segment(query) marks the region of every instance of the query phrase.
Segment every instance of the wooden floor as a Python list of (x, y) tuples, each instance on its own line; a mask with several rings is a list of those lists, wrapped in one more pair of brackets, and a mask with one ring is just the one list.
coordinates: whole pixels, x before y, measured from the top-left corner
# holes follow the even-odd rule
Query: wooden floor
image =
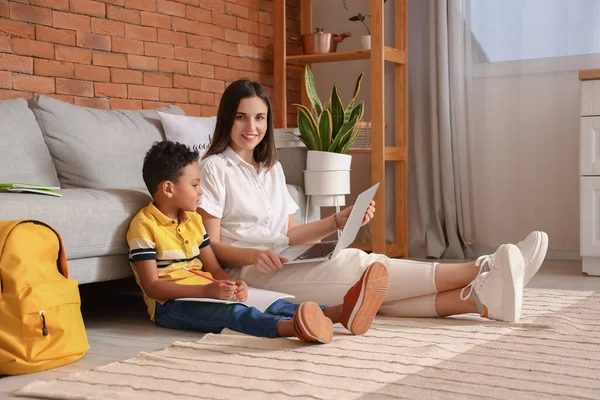
[[(51, 380), (71, 373), (85, 370), (135, 356), (142, 351), (149, 352), (163, 349), (175, 341), (192, 341), (200, 339), (202, 335), (197, 333), (165, 329), (154, 325), (148, 319), (142, 299), (132, 279), (120, 281), (86, 285), (81, 285), (82, 309), (91, 348), (83, 358), (75, 363), (40, 373), (20, 376), (0, 378), (0, 399), (16, 398), (9, 393), (35, 380)], [(600, 277), (582, 276), (581, 271), (581, 263), (576, 261), (546, 261), (539, 272), (530, 283), (529, 287), (595, 291), (600, 291)]]

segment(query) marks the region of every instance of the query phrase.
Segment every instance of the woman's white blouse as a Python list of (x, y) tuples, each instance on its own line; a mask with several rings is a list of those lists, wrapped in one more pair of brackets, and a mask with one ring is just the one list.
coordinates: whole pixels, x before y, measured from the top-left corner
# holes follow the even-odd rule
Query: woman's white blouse
[(279, 161), (270, 169), (261, 168), (258, 174), (254, 167), (245, 161), (229, 147), (223, 153), (211, 156), (201, 162), (202, 171), (201, 186), (203, 192), (198, 205), (208, 213), (221, 220), (221, 242), (241, 247), (268, 248), (280, 252), (289, 242), (287, 234), (289, 215), (295, 213), (298, 207), (288, 192), (284, 174)]

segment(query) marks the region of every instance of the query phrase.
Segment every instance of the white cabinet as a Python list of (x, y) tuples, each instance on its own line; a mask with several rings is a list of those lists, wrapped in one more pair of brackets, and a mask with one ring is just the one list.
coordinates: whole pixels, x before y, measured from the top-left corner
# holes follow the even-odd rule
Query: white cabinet
[[(597, 76), (591, 74), (593, 80), (581, 80), (580, 103), (580, 251), (582, 258), (583, 272), (592, 275), (600, 275), (600, 70)], [(591, 71), (582, 71), (586, 74), (580, 73), (580, 80), (584, 75), (588, 79)]]

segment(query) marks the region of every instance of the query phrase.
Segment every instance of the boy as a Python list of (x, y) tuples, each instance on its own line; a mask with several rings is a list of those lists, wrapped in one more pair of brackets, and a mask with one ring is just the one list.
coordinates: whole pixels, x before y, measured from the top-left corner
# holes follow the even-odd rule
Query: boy
[[(371, 324), (383, 300), (387, 287), (387, 270), (382, 263), (373, 263), (344, 297), (344, 304), (331, 307), (322, 307), (310, 301), (299, 305), (283, 300), (277, 300), (264, 313), (255, 308), (244, 305), (173, 300), (179, 298), (206, 297), (227, 300), (246, 301), (248, 288), (242, 280), (233, 281), (227, 272), (221, 268), (213, 252), (200, 215), (195, 212), (197, 203), (202, 193), (199, 185), (201, 174), (198, 162), (199, 154), (180, 143), (164, 141), (155, 143), (145, 156), (143, 168), (143, 179), (154, 201), (139, 211), (133, 219), (127, 233), (131, 264), (137, 283), (142, 289), (150, 317), (157, 325), (177, 329), (186, 329), (204, 332), (219, 333), (225, 328), (260, 337), (295, 337), (308, 342), (330, 343), (333, 332), (332, 323), (340, 322), (353, 333), (364, 333)], [(224, 283), (216, 283), (188, 271), (183, 268), (198, 271)]]

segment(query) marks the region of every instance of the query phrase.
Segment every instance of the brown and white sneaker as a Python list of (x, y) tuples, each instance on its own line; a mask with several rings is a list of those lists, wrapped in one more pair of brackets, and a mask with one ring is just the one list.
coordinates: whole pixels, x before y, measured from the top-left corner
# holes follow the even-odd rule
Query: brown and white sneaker
[(323, 314), (322, 310), (319, 305), (313, 302), (304, 302), (298, 308), (293, 318), (296, 337), (304, 341), (323, 343), (329, 343), (332, 341), (333, 331), (333, 324), (331, 320)]
[(378, 311), (384, 300), (388, 286), (388, 274), (386, 266), (378, 261), (368, 266), (359, 279), (348, 291), (344, 297), (343, 308), (341, 319), (341, 323), (353, 334), (364, 334), (370, 327)]

